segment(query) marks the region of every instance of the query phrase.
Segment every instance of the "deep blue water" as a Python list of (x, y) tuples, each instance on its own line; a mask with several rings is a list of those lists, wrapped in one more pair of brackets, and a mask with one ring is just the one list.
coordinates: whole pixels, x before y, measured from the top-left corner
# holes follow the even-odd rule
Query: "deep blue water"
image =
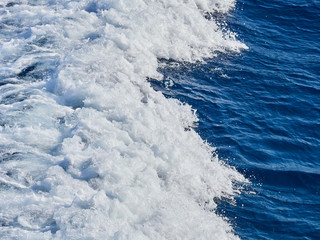
[[(236, 9), (224, 20), (228, 23), (228, 28), (237, 33), (239, 37), (250, 49), (238, 54), (218, 54), (217, 58), (207, 60), (205, 64), (187, 64), (172, 68), (168, 67), (161, 70), (165, 77), (163, 82), (153, 82), (154, 87), (162, 91), (169, 97), (177, 98), (192, 105), (196, 109), (200, 122), (197, 130), (204, 139), (217, 148), (217, 153), (220, 157), (243, 173), (253, 183), (237, 199), (236, 204), (221, 203), (218, 211), (229, 218), (237, 234), (243, 239), (320, 239), (320, 30), (320, 1), (294, 0), (267, 0), (263, 1), (247, 0), (238, 0)], [(169, 81), (174, 83), (171, 87)]]

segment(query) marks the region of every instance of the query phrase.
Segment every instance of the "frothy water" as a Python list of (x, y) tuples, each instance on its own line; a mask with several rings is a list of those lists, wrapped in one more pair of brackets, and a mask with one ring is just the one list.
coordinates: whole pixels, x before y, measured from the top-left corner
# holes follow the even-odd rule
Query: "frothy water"
[(157, 71), (159, 59), (194, 62), (213, 56), (216, 52), (239, 51), (247, 47), (236, 39), (234, 34), (226, 29), (224, 23), (210, 20), (210, 15), (225, 14), (236, 4), (231, 0), (151, 0), (57, 1), (25, 0), (12, 2), (4, 0), (0, 6), (0, 104), (0, 192), (0, 235), (2, 239), (237, 239), (227, 219), (215, 213), (216, 205), (214, 199), (232, 198), (240, 191), (234, 184), (247, 182), (242, 175), (222, 162), (213, 153), (214, 149), (201, 139), (193, 127), (198, 120), (191, 106), (165, 97), (150, 86), (147, 78), (162, 79)]

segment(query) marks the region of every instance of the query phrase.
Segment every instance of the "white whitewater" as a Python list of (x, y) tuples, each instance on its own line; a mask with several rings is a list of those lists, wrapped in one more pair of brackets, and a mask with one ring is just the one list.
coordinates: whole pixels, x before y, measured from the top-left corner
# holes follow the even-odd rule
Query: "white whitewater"
[(154, 91), (146, 79), (150, 77), (162, 79), (157, 70), (159, 58), (193, 62), (213, 55), (215, 51), (238, 51), (246, 46), (236, 40), (234, 34), (219, 28), (218, 24), (205, 18), (204, 13), (212, 11), (225, 13), (236, 4), (231, 0), (29, 0), (14, 1), (2, 0), (0, 4), (0, 222), (0, 239), (220, 239), (238, 239), (226, 219), (215, 213), (216, 204), (212, 199), (231, 198), (240, 191), (234, 185), (234, 182), (246, 182), (242, 175), (224, 164), (212, 153), (214, 149), (204, 142), (191, 127), (197, 119), (190, 106), (173, 99), (167, 99), (159, 92)]

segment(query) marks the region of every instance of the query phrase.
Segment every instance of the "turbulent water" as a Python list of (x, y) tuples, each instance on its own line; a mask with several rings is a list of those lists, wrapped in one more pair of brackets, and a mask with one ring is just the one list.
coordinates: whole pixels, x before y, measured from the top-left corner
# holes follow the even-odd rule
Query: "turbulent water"
[(201, 136), (217, 148), (217, 153), (251, 180), (252, 185), (242, 193), (235, 204), (221, 203), (217, 211), (229, 218), (236, 232), (242, 239), (320, 239), (320, 133), (319, 129), (320, 107), (320, 1), (296, 0), (287, 1), (283, 0), (269, 1), (239, 0), (235, 9), (227, 16), (223, 16), (230, 29), (238, 33), (238, 38), (250, 48), (238, 54), (221, 54), (203, 64), (185, 64), (178, 67), (172, 62), (161, 70), (165, 77), (163, 82), (154, 82), (155, 88), (160, 89), (168, 96), (177, 98), (192, 105), (197, 111), (200, 120), (198, 130)]
[(320, 105), (319, 65), (320, 61), (320, 0), (269, 0), (99, 0), (1, 0), (0, 5), (0, 239), (184, 239), (320, 239), (320, 135), (319, 131)]
[(54, 1), (29, 0), (14, 1), (2, 0), (0, 6), (0, 173), (0, 239), (238, 239), (227, 219), (216, 212), (217, 200), (232, 199), (239, 193), (240, 185), (247, 182), (242, 175), (219, 160), (212, 147), (198, 135), (194, 128), (198, 119), (190, 105), (166, 97), (152, 88), (148, 79), (162, 79), (158, 71), (159, 59), (169, 59), (181, 62), (194, 62), (214, 56), (218, 53), (237, 52), (248, 47), (236, 39), (236, 35), (225, 27), (224, 21), (214, 20), (212, 16), (224, 16), (236, 3), (231, 0), (96, 0)]

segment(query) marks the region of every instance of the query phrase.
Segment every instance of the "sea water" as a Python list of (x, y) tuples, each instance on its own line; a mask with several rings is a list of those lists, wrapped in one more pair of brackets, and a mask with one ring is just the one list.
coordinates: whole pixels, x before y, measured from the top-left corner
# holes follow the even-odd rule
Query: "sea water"
[(236, 205), (223, 202), (218, 206), (218, 212), (228, 217), (236, 232), (243, 239), (320, 239), (320, 74), (320, 1), (265, 1), (239, 0), (234, 10), (228, 15), (218, 16), (227, 22), (230, 29), (238, 34), (238, 38), (250, 48), (238, 54), (220, 54), (215, 58), (206, 61), (206, 64), (185, 64), (178, 67), (172, 62), (172, 67), (165, 66), (162, 71), (165, 77), (163, 82), (154, 82), (154, 87), (161, 90), (169, 97), (177, 98), (192, 105), (196, 109), (200, 120), (197, 131), (215, 147), (220, 158), (234, 166), (253, 183), (236, 200)]
[(4, 1), (0, 3), (0, 189), (0, 239), (281, 239), (318, 239), (320, 230), (319, 171), (319, 48), (319, 1), (187, 0), (104, 0), (46, 1), (36, 0)]
[(202, 139), (194, 128), (198, 120), (195, 110), (188, 104), (165, 96), (152, 88), (148, 79), (163, 80), (158, 68), (160, 59), (169, 59), (181, 62), (202, 62), (220, 52), (239, 52), (248, 47), (236, 39), (236, 34), (222, 26), (220, 22), (207, 19), (210, 14), (226, 14), (235, 4), (233, 0), (196, 1), (168, 0), (113, 0), (97, 1), (93, 0), (55, 1), (28, 0), (14, 1), (3, 0), (0, 6), (1, 79), (0, 94), (0, 150), (1, 154), (0, 167), (0, 235), (2, 239), (238, 239), (226, 217), (215, 212), (218, 199), (233, 199), (240, 191), (242, 185), (248, 182), (240, 173), (220, 160), (214, 152), (215, 148)]

